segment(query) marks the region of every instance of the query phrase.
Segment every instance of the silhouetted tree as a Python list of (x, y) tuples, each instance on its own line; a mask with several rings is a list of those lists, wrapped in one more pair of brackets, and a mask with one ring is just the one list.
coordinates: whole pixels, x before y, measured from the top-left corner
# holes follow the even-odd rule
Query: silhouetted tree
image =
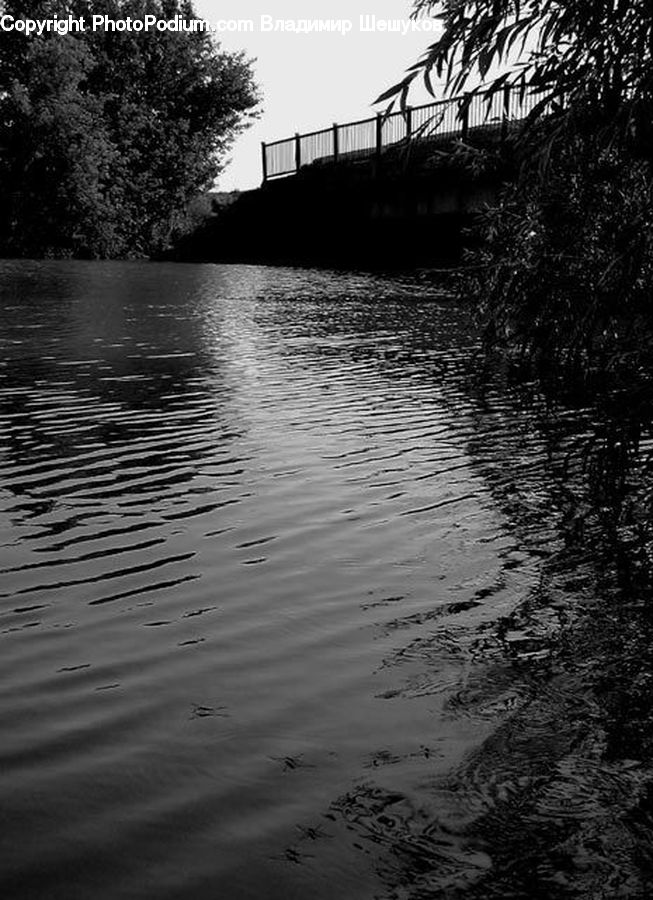
[[(26, 37), (17, 33), (4, 34), (0, 47), (0, 194), (3, 199), (0, 238), (4, 252), (25, 255), (142, 256), (160, 252), (183, 226), (189, 201), (212, 183), (235, 136), (249, 123), (258, 100), (250, 64), (242, 54), (221, 51), (206, 32), (87, 32)], [(161, 18), (195, 18), (190, 3), (173, 0), (145, 0), (141, 2), (9, 3), (9, 10), (14, 16), (47, 17), (55, 13), (87, 17), (98, 12), (114, 18), (138, 17), (151, 13)]]
[(403, 103), (415, 78), (423, 78), (431, 91), (433, 75), (443, 78), (448, 92), (485, 90), (490, 98), (509, 85), (533, 96), (536, 103), (517, 145), (521, 176), (482, 221), (481, 234), (486, 240), (462, 289), (475, 300), (488, 336), (529, 353), (588, 366), (623, 366), (641, 369), (653, 335), (653, 177), (653, 3), (644, 0), (416, 0), (416, 13), (440, 14), (443, 33), (401, 81), (378, 99)]
[(653, 4), (646, 0), (516, 0), (415, 0), (415, 14), (437, 15), (442, 23), (442, 36), (428, 48), (399, 84), (385, 92), (381, 99), (404, 97), (414, 79), (422, 77), (432, 93), (432, 74), (445, 78), (446, 89), (455, 94), (463, 90), (487, 90), (490, 95), (510, 85), (536, 96), (538, 103), (532, 118), (547, 115), (547, 132), (540, 132), (540, 147), (550, 147), (550, 140), (564, 135), (565, 130), (589, 125), (594, 135), (601, 129), (606, 142), (630, 143), (650, 155), (653, 144)]

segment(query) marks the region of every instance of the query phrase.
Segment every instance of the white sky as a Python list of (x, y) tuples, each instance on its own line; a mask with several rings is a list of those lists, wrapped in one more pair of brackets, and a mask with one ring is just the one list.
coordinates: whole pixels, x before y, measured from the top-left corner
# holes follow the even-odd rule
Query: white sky
[[(346, 122), (374, 114), (371, 103), (385, 89), (400, 80), (404, 72), (437, 37), (437, 33), (370, 33), (359, 30), (359, 15), (375, 15), (377, 19), (408, 19), (412, 6), (410, 0), (277, 0), (195, 0), (196, 14), (208, 20), (253, 19), (257, 28), (251, 33), (222, 33), (218, 37), (224, 49), (242, 49), (256, 60), (254, 67), (256, 78), (263, 94), (263, 115), (234, 145), (230, 164), (218, 181), (219, 190), (245, 189), (258, 186), (261, 180), (261, 142), (284, 138), (296, 133), (326, 128), (335, 121)], [(269, 15), (276, 19), (350, 19), (354, 25), (347, 36), (330, 32), (299, 34), (261, 31), (258, 26), (262, 15)], [(431, 98), (421, 86), (412, 96), (412, 102), (427, 102)]]

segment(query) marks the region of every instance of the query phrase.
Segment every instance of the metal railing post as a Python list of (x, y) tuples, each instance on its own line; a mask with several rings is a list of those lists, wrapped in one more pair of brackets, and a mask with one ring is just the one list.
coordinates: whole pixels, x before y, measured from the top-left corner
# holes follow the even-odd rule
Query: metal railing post
[(301, 166), (301, 137), (299, 133), (295, 133), (295, 163), (296, 171), (298, 172)]
[(333, 156), (334, 162), (338, 162), (339, 152), (339, 141), (338, 124), (333, 122)]
[[(467, 140), (469, 131), (469, 119), (470, 105), (469, 94), (465, 94), (462, 101), (463, 108), (461, 118), (461, 138), (464, 142)], [(460, 106), (459, 111), (460, 113)]]
[(502, 113), (501, 136), (501, 141), (504, 143), (507, 137), (510, 114), (511, 88), (510, 86), (505, 86), (503, 93), (503, 108)]
[(406, 137), (407, 141), (410, 141), (412, 137), (412, 113), (413, 111), (411, 106), (407, 106), (405, 111), (406, 131)]
[(383, 116), (381, 113), (377, 113), (376, 120), (376, 154), (377, 160), (380, 159), (382, 151), (383, 145)]
[(267, 157), (267, 148), (265, 142), (261, 142), (262, 165), (263, 183), (267, 181), (268, 176)]

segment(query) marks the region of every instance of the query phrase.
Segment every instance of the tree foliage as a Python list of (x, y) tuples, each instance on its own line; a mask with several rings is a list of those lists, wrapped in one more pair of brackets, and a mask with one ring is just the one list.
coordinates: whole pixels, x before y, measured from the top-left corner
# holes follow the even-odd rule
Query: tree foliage
[(545, 178), (531, 177), (504, 191), (497, 206), (484, 211), (477, 226), (484, 239), (463, 279), (462, 290), (473, 298), (489, 343), (502, 342), (531, 358), (567, 364), (579, 371), (640, 369), (649, 352), (652, 329), (651, 289), (653, 285), (653, 209), (650, 166), (616, 148), (606, 148), (577, 138), (555, 147)]
[[(251, 121), (258, 99), (249, 62), (240, 54), (222, 52), (204, 32), (87, 32), (27, 37), (15, 32), (4, 35), (0, 47), (0, 190), (3, 200), (0, 222), (0, 246), (6, 254), (27, 255), (143, 256), (160, 252), (183, 226), (189, 201), (213, 183), (233, 139)], [(90, 17), (95, 12), (116, 18), (141, 17), (150, 12), (160, 18), (195, 18), (190, 3), (179, 0), (74, 0), (64, 5), (46, 0), (36, 3), (17, 0), (7, 10), (17, 17), (46, 18), (54, 14)]]
[(473, 299), (489, 338), (532, 355), (589, 366), (630, 364), (641, 369), (653, 335), (653, 176), (653, 2), (643, 0), (416, 0), (415, 13), (439, 15), (442, 25), (441, 36), (408, 71), (405, 78), (378, 99), (404, 103), (414, 79), (422, 78), (433, 93), (433, 76), (442, 78), (449, 93), (484, 90), (489, 98), (508, 85), (534, 97), (535, 103), (517, 144), (520, 178), (505, 189), (498, 204), (483, 215), (479, 231), (483, 242), (462, 282), (462, 291)]
[(444, 79), (447, 91), (455, 95), (478, 81), (490, 94), (511, 85), (537, 97), (538, 102), (533, 117), (548, 116), (548, 134), (562, 135), (566, 129), (586, 122), (590, 112), (592, 130), (603, 133), (606, 142), (626, 142), (651, 152), (653, 133), (651, 110), (653, 103), (653, 4), (645, 0), (470, 0), (415, 0), (415, 15), (428, 14), (441, 19), (442, 35), (408, 71), (405, 78), (378, 99), (403, 97), (415, 79), (422, 77), (429, 91), (434, 94), (432, 75)]

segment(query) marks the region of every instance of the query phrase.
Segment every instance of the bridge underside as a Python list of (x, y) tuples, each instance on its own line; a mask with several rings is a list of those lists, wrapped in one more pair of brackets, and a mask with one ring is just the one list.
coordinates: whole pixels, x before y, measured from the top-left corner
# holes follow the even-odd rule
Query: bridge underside
[(440, 149), (434, 157), (424, 147), (420, 157), (397, 155), (393, 158), (340, 161), (338, 165), (317, 164), (303, 168), (297, 175), (266, 182), (260, 189), (243, 193), (235, 204), (207, 224), (177, 249), (177, 259), (367, 266), (383, 268), (411, 265), (433, 265), (455, 263), (459, 258), (465, 242), (464, 232), (478, 210), (495, 199), (503, 182), (511, 177), (510, 167), (506, 162), (491, 173), (474, 174), (459, 160), (459, 148), (450, 147), (448, 153)]

